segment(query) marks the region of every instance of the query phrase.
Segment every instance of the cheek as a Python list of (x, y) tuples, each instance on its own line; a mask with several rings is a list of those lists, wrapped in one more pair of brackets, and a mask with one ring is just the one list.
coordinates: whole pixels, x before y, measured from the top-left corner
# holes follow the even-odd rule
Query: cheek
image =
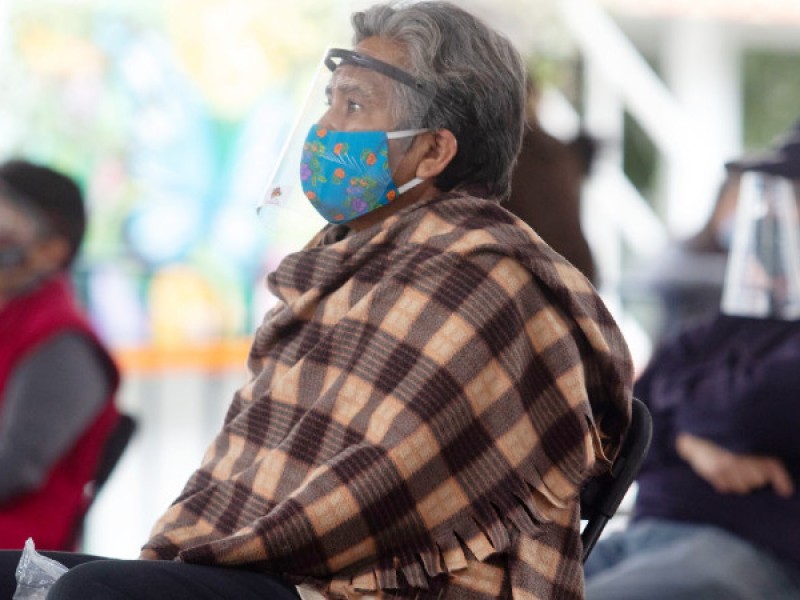
[(393, 175), (404, 176), (405, 180), (413, 177), (417, 166), (422, 157), (419, 144), (414, 144), (413, 139), (398, 139), (389, 141), (389, 157), (388, 164)]

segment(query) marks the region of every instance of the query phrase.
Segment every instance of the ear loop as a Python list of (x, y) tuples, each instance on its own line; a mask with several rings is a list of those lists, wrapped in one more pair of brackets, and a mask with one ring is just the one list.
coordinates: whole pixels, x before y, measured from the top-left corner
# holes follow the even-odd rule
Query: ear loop
[[(411, 129), (387, 132), (386, 135), (387, 139), (389, 140), (407, 137), (412, 137), (424, 133), (429, 132), (430, 128), (421, 128), (419, 129)], [(425, 180), (421, 178), (415, 177), (397, 188), (398, 195), (401, 195), (405, 192), (421, 184)]]
[(413, 129), (393, 131), (386, 132), (387, 139), (396, 139), (406, 137), (412, 137), (431, 130), (428, 128), (421, 128), (417, 129)]
[(410, 180), (404, 184), (398, 187), (398, 196), (424, 182), (424, 179), (415, 177)]

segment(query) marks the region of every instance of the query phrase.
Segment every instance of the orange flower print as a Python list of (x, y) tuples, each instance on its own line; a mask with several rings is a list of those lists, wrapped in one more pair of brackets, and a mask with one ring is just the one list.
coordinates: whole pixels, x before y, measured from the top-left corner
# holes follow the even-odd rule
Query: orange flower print
[(317, 131), (317, 137), (322, 138), (323, 138), (328, 134), (327, 129), (322, 128), (318, 128)]
[(389, 190), (386, 195), (387, 200), (392, 201), (395, 199), (396, 195), (396, 194), (395, 190)]
[(335, 169), (333, 174), (335, 179), (342, 180), (347, 175), (342, 167)]
[(336, 221), (340, 221), (344, 219), (345, 217), (343, 214), (339, 213), (335, 215), (334, 214), (333, 220)]
[(367, 187), (369, 183), (367, 179), (365, 178), (360, 178), (359, 182), (362, 187)]
[(342, 153), (344, 146), (344, 144), (340, 142), (340, 143), (335, 144), (333, 149), (333, 153), (338, 156)]
[(306, 192), (306, 195), (309, 200), (315, 200), (317, 197), (314, 191), (309, 190), (309, 191)]
[(370, 152), (367, 156), (366, 155), (365, 161), (367, 165), (373, 165), (377, 162), (377, 158), (375, 154)]

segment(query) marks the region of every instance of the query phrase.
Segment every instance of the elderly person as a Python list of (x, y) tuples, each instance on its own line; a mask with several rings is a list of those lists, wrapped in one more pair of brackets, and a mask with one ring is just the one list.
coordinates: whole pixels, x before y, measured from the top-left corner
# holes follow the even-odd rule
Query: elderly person
[(86, 218), (81, 192), (70, 178), (49, 168), (18, 159), (0, 164), (0, 548), (22, 548), (27, 537), (35, 538), (39, 547), (52, 550), (72, 550), (76, 525), (88, 506), (84, 488), (93, 477), (103, 445), (118, 418), (113, 399), (119, 376), (112, 359), (82, 313), (69, 281), (71, 267), (82, 242)]
[[(586, 279), (501, 206), (522, 134), (524, 81), (521, 59), (507, 41), (454, 4), (424, 1), (403, 8), (376, 6), (353, 16), (356, 48), (332, 50), (325, 58), (328, 107), (304, 132), (295, 173), (307, 200), (331, 223), (301, 251), (287, 257), (267, 281), (278, 302), (257, 331), (249, 358), (250, 381), (237, 392), (220, 432), (184, 490), (153, 528), (140, 560), (89, 562), (65, 574), (50, 594), (54, 598), (302, 598), (582, 598), (578, 494), (584, 479), (608, 468), (629, 422), (631, 374), (628, 352), (618, 328)], [(272, 185), (271, 198), (290, 193), (285, 185)]]

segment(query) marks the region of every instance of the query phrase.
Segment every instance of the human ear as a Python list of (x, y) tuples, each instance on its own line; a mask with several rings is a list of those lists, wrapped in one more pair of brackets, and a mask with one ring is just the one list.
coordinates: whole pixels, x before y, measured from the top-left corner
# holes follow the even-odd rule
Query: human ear
[(458, 148), (458, 143), (456, 138), (450, 130), (444, 129), (439, 129), (429, 133), (432, 135), (426, 137), (431, 140), (421, 161), (417, 164), (416, 177), (423, 179), (430, 179), (435, 177), (444, 171), (447, 166), (451, 163), (457, 152)]

